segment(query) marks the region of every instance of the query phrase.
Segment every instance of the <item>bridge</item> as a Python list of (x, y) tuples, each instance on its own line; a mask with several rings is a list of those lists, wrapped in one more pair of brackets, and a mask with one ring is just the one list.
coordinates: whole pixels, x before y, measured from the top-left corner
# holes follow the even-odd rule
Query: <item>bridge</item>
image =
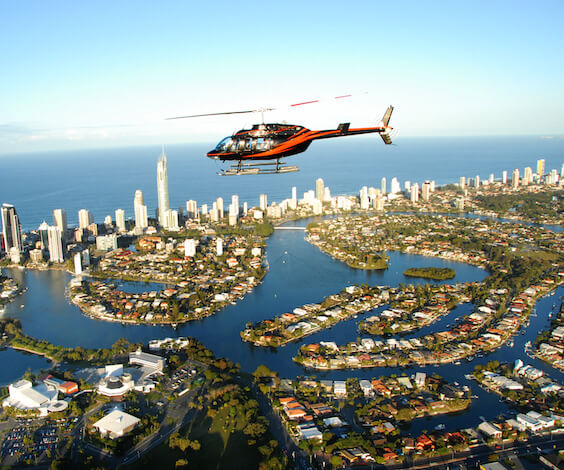
[(306, 227), (291, 226), (278, 226), (274, 227), (274, 230), (292, 230), (305, 231), (306, 229)]

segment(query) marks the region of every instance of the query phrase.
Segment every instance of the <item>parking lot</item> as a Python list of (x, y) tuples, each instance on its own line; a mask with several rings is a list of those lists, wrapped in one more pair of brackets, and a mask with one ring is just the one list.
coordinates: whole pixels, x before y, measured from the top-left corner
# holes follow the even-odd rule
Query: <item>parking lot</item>
[(36, 462), (44, 460), (50, 460), (55, 454), (62, 433), (62, 429), (66, 429), (67, 423), (63, 422), (41, 425), (25, 422), (14, 427), (5, 434), (0, 450), (1, 461), (3, 465), (12, 465), (30, 460)]

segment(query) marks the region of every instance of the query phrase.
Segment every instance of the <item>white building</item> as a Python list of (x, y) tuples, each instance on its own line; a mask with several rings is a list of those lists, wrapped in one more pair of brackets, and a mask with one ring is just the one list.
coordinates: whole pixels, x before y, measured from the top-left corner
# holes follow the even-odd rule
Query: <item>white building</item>
[(64, 260), (64, 254), (62, 242), (62, 235), (59, 227), (55, 226), (50, 226), (47, 231), (48, 235), (48, 245), (50, 261), (57, 263), (62, 263)]
[(140, 419), (134, 416), (117, 409), (115, 409), (97, 422), (93, 424), (93, 428), (97, 429), (103, 437), (107, 436), (113, 439), (121, 437), (134, 429), (137, 424), (139, 423)]
[(266, 209), (268, 205), (268, 198), (266, 194), (260, 194), (259, 199), (259, 206), (260, 208), (263, 212), (267, 210)]
[(169, 199), (168, 178), (167, 161), (163, 146), (162, 152), (157, 163), (157, 183), (158, 205), (158, 214), (159, 224), (166, 229), (168, 226), (167, 212), (170, 210)]
[(141, 190), (136, 190), (134, 200), (134, 208), (135, 226), (135, 230), (137, 234), (142, 234), (143, 232), (148, 226), (147, 206), (144, 203), (143, 194)]
[(148, 367), (159, 371), (163, 371), (166, 360), (162, 357), (137, 350), (137, 351), (129, 353), (129, 364), (135, 364), (140, 365), (144, 367)]
[(56, 209), (54, 210), (53, 211), (53, 222), (60, 230), (64, 240), (65, 236), (66, 238), (67, 226), (67, 218), (66, 211), (63, 209)]
[(223, 239), (221, 238), (217, 238), (216, 241), (216, 255), (218, 256), (222, 256), (223, 254)]
[(198, 214), (198, 210), (197, 203), (195, 200), (188, 200), (186, 203), (187, 216), (189, 219), (193, 219), (197, 218)]
[(22, 379), (8, 386), (9, 395), (2, 403), (4, 407), (12, 407), (21, 410), (38, 410), (42, 416), (47, 414), (47, 408), (57, 401), (58, 391), (53, 387), (49, 387), (44, 384), (40, 384), (34, 387), (29, 380)]
[(185, 257), (194, 257), (196, 253), (196, 240), (192, 239), (186, 239), (184, 243)]
[(126, 230), (125, 217), (125, 213), (123, 209), (117, 209), (115, 212), (115, 218), (116, 228), (121, 232), (125, 232)]
[(86, 209), (80, 209), (78, 212), (79, 229), (88, 229), (89, 226), (93, 223), (93, 219), (91, 213)]

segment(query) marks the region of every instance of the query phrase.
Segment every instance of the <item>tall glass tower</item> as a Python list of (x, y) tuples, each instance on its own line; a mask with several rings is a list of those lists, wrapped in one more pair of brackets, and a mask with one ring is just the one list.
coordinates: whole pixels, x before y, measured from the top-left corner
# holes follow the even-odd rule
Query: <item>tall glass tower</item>
[(168, 225), (168, 211), (170, 210), (169, 201), (168, 178), (167, 165), (167, 161), (163, 145), (163, 149), (157, 164), (157, 180), (158, 202), (158, 212), (159, 224), (166, 229)]
[(18, 215), (14, 206), (13, 205), (4, 203), (1, 208), (2, 229), (4, 244), (4, 250), (7, 254), (14, 248), (19, 253), (21, 252), (23, 247), (22, 242), (21, 229)]

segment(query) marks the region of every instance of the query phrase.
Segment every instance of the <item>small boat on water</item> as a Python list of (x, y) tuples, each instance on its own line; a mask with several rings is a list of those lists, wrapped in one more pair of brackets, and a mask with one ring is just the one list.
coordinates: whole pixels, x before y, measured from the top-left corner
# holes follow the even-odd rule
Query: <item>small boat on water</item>
[(445, 425), (441, 423), (441, 424), (436, 425), (434, 429), (440, 431), (447, 429)]

